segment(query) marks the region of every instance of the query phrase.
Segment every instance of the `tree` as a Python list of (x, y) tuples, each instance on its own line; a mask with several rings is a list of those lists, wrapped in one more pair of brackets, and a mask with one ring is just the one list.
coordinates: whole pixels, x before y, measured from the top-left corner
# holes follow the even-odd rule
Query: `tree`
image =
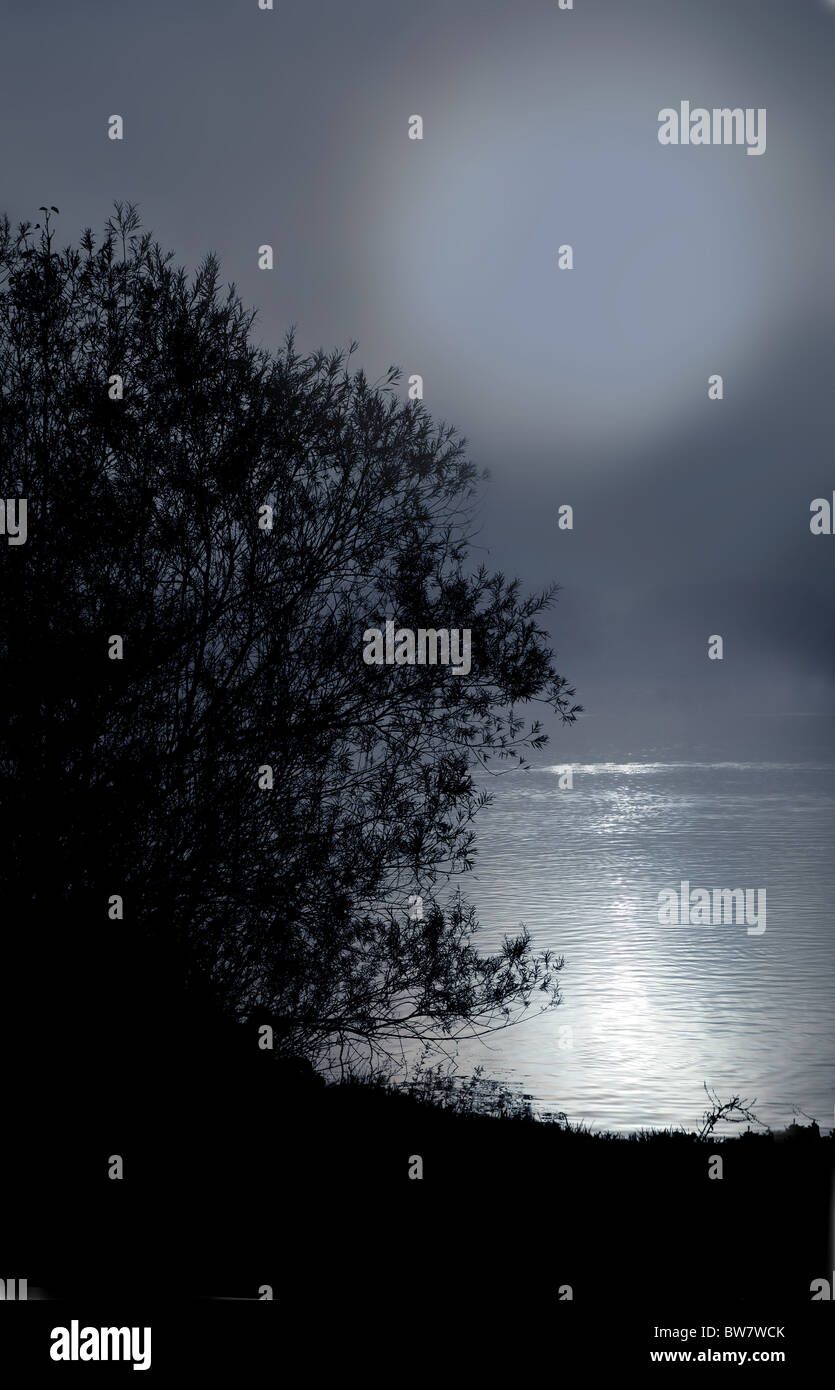
[[(64, 1040), (95, 1054), (107, 1027), (136, 1028), (145, 1039), (186, 982), (238, 1019), (271, 1023), (277, 1052), (314, 1058), (384, 1054), (407, 1039), (447, 1039), (506, 1024), (528, 1008), (535, 990), (544, 1007), (556, 1003), (558, 960), (534, 953), (524, 928), (491, 957), (476, 951), (476, 914), (458, 893), (441, 903), (440, 889), (473, 864), (473, 817), (486, 798), (474, 769), (544, 745), (540, 722), (525, 727), (517, 707), (539, 699), (570, 723), (579, 711), (537, 621), (555, 592), (525, 596), (518, 582), (469, 563), (473, 507), (481, 480), (456, 432), (397, 395), (395, 368), (376, 386), (341, 352), (298, 355), (292, 333), (276, 353), (254, 344), (253, 319), (209, 255), (192, 279), (142, 229), (135, 208), (118, 204), (99, 242), (88, 229), (77, 246), (56, 251), (50, 211), (41, 225), (0, 226), (0, 437), (4, 498), (27, 498), (27, 543), (2, 546), (3, 779), (15, 796), (14, 824), (2, 861), (2, 889), (15, 929), (4, 972), (5, 1005), (36, 999)], [(468, 675), (442, 665), (370, 665), (363, 662), (363, 632), (391, 619), (407, 629), (470, 629), (473, 661)]]

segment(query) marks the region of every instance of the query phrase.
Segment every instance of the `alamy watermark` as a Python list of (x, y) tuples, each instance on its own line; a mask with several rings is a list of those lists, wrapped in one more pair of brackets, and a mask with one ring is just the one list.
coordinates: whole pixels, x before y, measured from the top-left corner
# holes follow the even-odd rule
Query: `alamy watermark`
[(453, 674), (468, 675), (471, 668), (471, 630), (396, 629), (394, 621), (386, 621), (385, 632), (377, 628), (367, 628), (363, 634), (363, 661), (367, 664), (450, 665)]
[(766, 152), (766, 108), (691, 108), (689, 100), (681, 100), (680, 109), (664, 108), (658, 112), (658, 142), (663, 145), (746, 145), (746, 155), (760, 156)]
[(53, 1361), (133, 1361), (133, 1370), (148, 1370), (151, 1365), (151, 1327), (103, 1327), (79, 1326), (79, 1320), (72, 1320), (69, 1327), (61, 1326), (52, 1329), (50, 1355)]
[(27, 538), (27, 498), (13, 498), (11, 499), (0, 499), (0, 535), (5, 534), (10, 545), (21, 545), (25, 543)]
[(663, 925), (719, 925), (744, 922), (747, 926), (747, 935), (760, 935), (766, 931), (766, 889), (719, 889), (690, 888), (689, 880), (680, 881), (680, 893), (672, 889), (661, 890), (658, 895), (658, 922)]

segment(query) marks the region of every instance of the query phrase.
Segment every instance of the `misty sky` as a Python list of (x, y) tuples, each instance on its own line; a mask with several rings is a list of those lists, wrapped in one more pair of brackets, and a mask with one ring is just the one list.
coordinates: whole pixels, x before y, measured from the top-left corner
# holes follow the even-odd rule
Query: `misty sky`
[[(294, 322), (302, 349), (360, 341), (355, 360), (374, 380), (393, 362), (424, 379), (427, 409), (466, 434), (474, 460), (491, 471), (480, 537), (494, 565), (518, 572), (532, 587), (558, 580), (564, 591), (550, 621), (560, 662), (590, 713), (604, 724), (681, 732), (699, 723), (743, 728), (751, 714), (833, 712), (835, 537), (811, 536), (809, 502), (835, 489), (832, 436), (835, 413), (835, 159), (835, 4), (816, 0), (576, 0), (573, 13), (548, 0), (277, 0), (274, 12), (258, 11), (256, 0), (4, 0), (0, 77), (3, 206), (13, 221), (36, 220), (39, 203), (57, 203), (60, 242), (102, 225), (117, 198), (138, 203), (146, 226), (190, 268), (211, 248), (247, 303), (258, 306), (257, 336), (275, 345)], [(742, 147), (664, 148), (657, 141), (659, 109), (692, 105), (767, 108), (767, 153), (751, 159)], [(270, 241), (277, 252), (273, 273), (257, 270), (257, 246)], [(707, 637), (724, 635), (725, 662), (707, 661)], [(571, 242), (576, 269), (558, 272), (555, 251)], [(707, 377), (722, 372), (726, 399), (708, 401)], [(557, 508), (574, 505), (575, 531), (557, 530)], [(125, 119), (123, 142), (106, 138), (111, 113)], [(424, 141), (408, 140), (408, 117), (423, 116)]]

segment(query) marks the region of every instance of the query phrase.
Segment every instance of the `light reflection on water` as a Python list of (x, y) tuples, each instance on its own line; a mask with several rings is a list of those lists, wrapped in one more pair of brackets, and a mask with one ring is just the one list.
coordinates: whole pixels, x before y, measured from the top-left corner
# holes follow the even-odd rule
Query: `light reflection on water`
[[(835, 768), (807, 763), (636, 763), (574, 764), (574, 789), (559, 789), (554, 767), (489, 780), (495, 803), (480, 812), (477, 867), (463, 886), (480, 913), (480, 949), (493, 949), (524, 920), (540, 949), (550, 948), (566, 958), (560, 982), (564, 1001), (554, 1013), (460, 1049), (460, 1069), (482, 1062), (488, 1075), (518, 1084), (541, 1105), (597, 1127), (695, 1126), (705, 1106), (704, 1080), (723, 1095), (757, 1096), (757, 1114), (777, 1128), (791, 1122), (795, 1105), (829, 1128), (835, 1100), (835, 965), (833, 835), (835, 828)], [(693, 887), (767, 889), (767, 930), (749, 937), (744, 924), (664, 926), (658, 924), (658, 893), (687, 879)]]

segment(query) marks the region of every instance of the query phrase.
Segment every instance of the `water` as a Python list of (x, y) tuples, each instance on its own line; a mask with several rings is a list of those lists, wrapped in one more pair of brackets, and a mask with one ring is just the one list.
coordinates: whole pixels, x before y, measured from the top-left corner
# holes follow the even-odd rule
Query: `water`
[[(461, 1049), (462, 1070), (482, 1061), (487, 1074), (522, 1088), (542, 1107), (566, 1112), (570, 1119), (617, 1130), (700, 1124), (706, 1082), (723, 1096), (757, 1097), (756, 1114), (776, 1128), (791, 1122), (796, 1108), (830, 1128), (835, 1100), (835, 863), (835, 761), (664, 761), (654, 749), (650, 758), (620, 763), (573, 763), (573, 790), (560, 790), (553, 765), (488, 781), (496, 801), (479, 816), (479, 849), (475, 871), (462, 885), (480, 913), (479, 948), (489, 950), (525, 921), (539, 949), (551, 948), (566, 959), (560, 978), (563, 1003), (550, 1014)], [(695, 887), (766, 889), (766, 932), (749, 936), (745, 924), (667, 926), (658, 922), (658, 893), (685, 880)]]

